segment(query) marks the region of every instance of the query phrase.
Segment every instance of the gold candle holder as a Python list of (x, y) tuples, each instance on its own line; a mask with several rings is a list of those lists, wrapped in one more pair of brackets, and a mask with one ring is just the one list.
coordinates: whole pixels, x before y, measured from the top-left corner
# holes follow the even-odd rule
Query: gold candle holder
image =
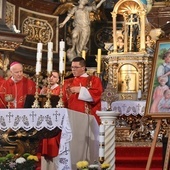
[(52, 108), (51, 101), (50, 100), (51, 96), (51, 92), (50, 88), (51, 90), (50, 79), (51, 73), (47, 73), (48, 80), (47, 93), (46, 98), (47, 96), (47, 100), (44, 106), (44, 108)]
[(60, 92), (59, 96), (60, 98), (57, 105), (56, 104), (56, 108), (64, 108), (64, 103), (62, 98), (63, 96), (63, 92), (62, 87), (64, 83), (64, 70), (63, 73), (60, 73)]
[(5, 97), (5, 101), (8, 102), (7, 107), (9, 110), (10, 108), (10, 103), (14, 101), (14, 98), (12, 94), (6, 94)]
[(100, 164), (103, 164), (105, 160), (105, 158), (103, 157), (99, 157), (99, 160)]
[(36, 78), (36, 91), (34, 97), (35, 99), (33, 103), (32, 108), (40, 108), (39, 102), (38, 98), (39, 100), (39, 91), (38, 93), (39, 85), (39, 76), (37, 73)]
[(97, 77), (100, 78), (100, 74), (102, 73), (96, 73)]

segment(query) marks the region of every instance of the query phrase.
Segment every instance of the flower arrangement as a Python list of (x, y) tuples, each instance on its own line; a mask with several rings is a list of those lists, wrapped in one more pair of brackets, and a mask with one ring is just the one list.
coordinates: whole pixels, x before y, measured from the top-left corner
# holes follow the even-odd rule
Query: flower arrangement
[(37, 162), (39, 161), (37, 156), (32, 155), (28, 153), (24, 153), (22, 157), (18, 157), (18, 155), (12, 154), (8, 154), (4, 157), (0, 157), (0, 170), (35, 170), (37, 166)]
[(98, 164), (97, 162), (93, 164), (89, 165), (90, 164), (86, 161), (79, 161), (79, 163), (78, 161), (76, 165), (77, 169), (78, 170), (109, 170), (110, 165), (108, 163)]

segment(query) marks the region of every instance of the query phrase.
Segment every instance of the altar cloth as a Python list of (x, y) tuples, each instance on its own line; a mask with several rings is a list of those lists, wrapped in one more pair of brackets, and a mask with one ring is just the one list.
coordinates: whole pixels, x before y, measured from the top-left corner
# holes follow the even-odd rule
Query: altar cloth
[[(145, 100), (138, 101), (128, 100), (122, 100), (118, 101), (112, 102), (111, 107), (112, 110), (116, 112), (120, 112), (121, 113), (120, 116), (124, 115), (128, 116), (131, 115), (135, 115), (133, 116), (139, 115), (143, 116), (144, 115), (146, 102)], [(107, 102), (103, 101), (102, 100), (101, 106), (103, 111), (106, 111), (107, 109)]]
[(58, 165), (59, 169), (72, 170), (71, 166), (70, 147), (69, 143), (72, 139), (72, 132), (69, 120), (68, 111), (66, 108), (51, 108), (47, 109), (41, 108), (36, 108), (32, 109), (1, 109), (0, 112), (0, 130), (5, 131), (9, 129), (10, 128), (15, 131), (19, 130), (21, 128), (27, 131), (34, 128), (38, 131), (42, 130), (44, 128), (48, 129), (49, 131), (54, 129), (57, 127), (62, 130), (61, 131), (61, 135), (59, 152), (58, 159)]

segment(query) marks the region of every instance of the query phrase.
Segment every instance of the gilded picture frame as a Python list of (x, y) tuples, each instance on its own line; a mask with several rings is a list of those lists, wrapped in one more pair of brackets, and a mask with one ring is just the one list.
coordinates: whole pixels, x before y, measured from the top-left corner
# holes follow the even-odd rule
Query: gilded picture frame
[(153, 60), (153, 64), (152, 68), (151, 77), (149, 85), (149, 89), (147, 98), (146, 103), (145, 115), (157, 118), (169, 118), (170, 116), (170, 41), (169, 39), (165, 40), (161, 39), (163, 40), (157, 40), (156, 45), (156, 47)]

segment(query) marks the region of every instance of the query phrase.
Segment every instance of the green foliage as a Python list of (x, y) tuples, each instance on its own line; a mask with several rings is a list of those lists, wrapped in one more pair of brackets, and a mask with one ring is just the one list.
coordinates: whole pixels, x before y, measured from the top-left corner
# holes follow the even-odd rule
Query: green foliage
[(6, 158), (11, 159), (16, 155), (9, 153), (11, 154), (7, 154), (6, 157)]
[(160, 58), (158, 59), (162, 59), (163, 55), (168, 51), (166, 48), (161, 48), (163, 49), (160, 49), (158, 57)]
[[(37, 165), (37, 161), (33, 160), (27, 160), (27, 157), (31, 155), (29, 153), (25, 153), (23, 156), (23, 158), (19, 157), (21, 158), (16, 158), (18, 157), (12, 154), (5, 155), (7, 156), (5, 157), (0, 157), (0, 170), (35, 170), (37, 166), (35, 165)], [(24, 160), (24, 161), (20, 163), (16, 163), (18, 159), (20, 159)]]
[(30, 157), (30, 153), (24, 153), (23, 156), (26, 160), (29, 155)]

